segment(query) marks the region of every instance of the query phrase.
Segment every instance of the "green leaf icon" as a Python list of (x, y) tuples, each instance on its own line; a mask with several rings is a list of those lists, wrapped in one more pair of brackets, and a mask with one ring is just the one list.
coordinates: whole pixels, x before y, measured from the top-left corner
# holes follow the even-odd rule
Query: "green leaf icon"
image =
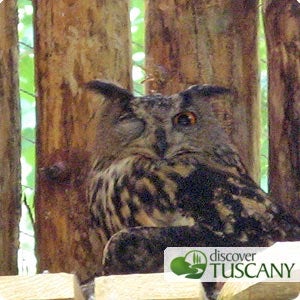
[(177, 275), (179, 275), (191, 273), (192, 269), (190, 267), (190, 263), (189, 263), (185, 261), (185, 257), (178, 257), (174, 259), (173, 259), (170, 266), (171, 270)]
[(177, 257), (171, 261), (170, 267), (173, 273), (177, 275), (181, 275), (186, 274), (185, 278), (197, 279), (201, 278), (205, 271), (207, 265), (207, 261), (206, 256), (203, 252), (194, 250), (189, 252), (184, 256), (186, 257)]

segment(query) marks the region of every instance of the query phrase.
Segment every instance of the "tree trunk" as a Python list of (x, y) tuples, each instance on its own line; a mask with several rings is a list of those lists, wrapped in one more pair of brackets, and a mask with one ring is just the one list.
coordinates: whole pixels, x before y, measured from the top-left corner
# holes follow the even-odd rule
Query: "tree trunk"
[(270, 192), (272, 197), (283, 204), (300, 220), (300, 6), (299, 1), (295, 0), (279, 1), (274, 0), (264, 1), (264, 17), (266, 37), (267, 37), (269, 81), (269, 121), (270, 141), (269, 166)]
[(16, 1), (11, 0), (0, 3), (0, 43), (1, 47), (0, 52), (0, 135), (1, 139), (0, 148), (0, 242), (0, 275), (10, 275), (17, 274), (17, 254), (19, 242), (19, 227), (21, 195), (20, 146), (20, 110), (19, 99), (18, 68), (18, 43), (17, 26), (18, 22), (17, 13)]
[(130, 89), (131, 65), (130, 48), (129, 1), (81, 0), (54, 1), (48, 0), (41, 1), (35, 0), (35, 43), (36, 79), (38, 93), (37, 106), (38, 121), (37, 126), (37, 172), (36, 223), (38, 270), (75, 272), (83, 282), (100, 271), (102, 247), (90, 228), (88, 203), (86, 196), (86, 175), (89, 169), (89, 159), (96, 145), (95, 136), (99, 113), (100, 103), (87, 100), (88, 96), (84, 89), (84, 84), (92, 79), (101, 78), (114, 81)]
[(258, 181), (259, 177), (260, 119), (260, 108), (258, 96), (258, 71), (257, 40), (258, 0), (219, 0), (205, 1), (193, 0), (189, 1), (179, 0), (148, 0), (146, 14), (146, 70), (148, 74), (147, 86), (148, 90), (168, 94), (177, 92), (193, 84), (211, 84), (220, 85), (231, 88), (234, 93), (234, 97), (228, 97), (216, 104), (215, 109), (217, 115), (237, 147), (246, 166), (253, 178)]

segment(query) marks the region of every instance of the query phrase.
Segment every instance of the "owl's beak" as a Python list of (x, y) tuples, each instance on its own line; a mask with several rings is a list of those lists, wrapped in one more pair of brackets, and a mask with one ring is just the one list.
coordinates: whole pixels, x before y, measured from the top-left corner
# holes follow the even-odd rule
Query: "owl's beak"
[(164, 129), (160, 128), (159, 128), (154, 131), (155, 138), (155, 143), (153, 146), (155, 152), (160, 158), (164, 158), (166, 152), (168, 148), (167, 138), (166, 137), (166, 133)]

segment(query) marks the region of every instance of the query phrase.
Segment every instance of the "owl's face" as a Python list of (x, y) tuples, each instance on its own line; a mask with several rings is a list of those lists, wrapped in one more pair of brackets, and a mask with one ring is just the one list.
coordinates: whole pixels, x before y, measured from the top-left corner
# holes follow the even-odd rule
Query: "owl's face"
[(99, 128), (103, 135), (109, 135), (107, 143), (113, 140), (119, 144), (119, 153), (115, 153), (115, 156), (122, 158), (133, 155), (142, 155), (149, 158), (157, 160), (166, 160), (171, 159), (179, 155), (190, 153), (204, 153), (208, 151), (218, 143), (228, 139), (226, 135), (213, 114), (209, 100), (214, 97), (220, 94), (228, 93), (227, 89), (215, 86), (193, 86), (181, 93), (170, 96), (163, 96), (158, 94), (141, 97), (135, 97), (129, 92), (112, 84), (98, 81), (89, 82), (89, 87), (105, 96), (106, 100), (106, 106), (103, 113), (103, 118), (106, 119), (105, 125), (110, 127), (109, 132), (104, 128)]

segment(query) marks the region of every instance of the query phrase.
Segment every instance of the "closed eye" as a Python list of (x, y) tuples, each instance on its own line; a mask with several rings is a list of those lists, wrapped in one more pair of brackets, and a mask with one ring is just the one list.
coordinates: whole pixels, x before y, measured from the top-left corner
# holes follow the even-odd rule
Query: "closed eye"
[(119, 134), (121, 139), (124, 140), (129, 141), (138, 138), (143, 132), (145, 128), (145, 124), (144, 121), (138, 118), (133, 114), (124, 114), (118, 118), (116, 123), (115, 125), (115, 129)]

